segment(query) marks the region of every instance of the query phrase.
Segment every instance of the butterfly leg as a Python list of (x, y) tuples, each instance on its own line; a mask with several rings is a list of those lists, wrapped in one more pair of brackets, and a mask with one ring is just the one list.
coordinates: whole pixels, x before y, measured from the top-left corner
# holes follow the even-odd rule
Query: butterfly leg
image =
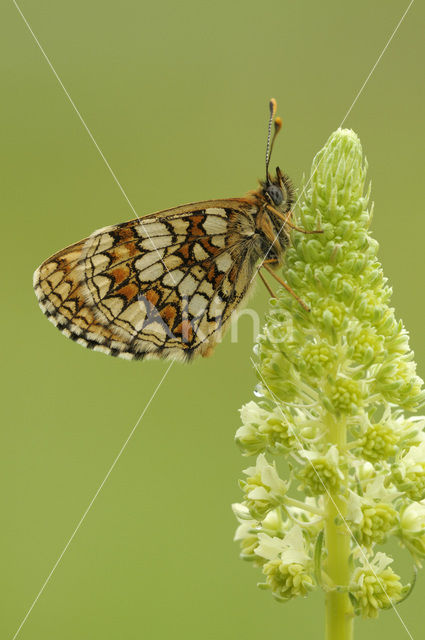
[(276, 295), (271, 288), (262, 274), (260, 270), (258, 270), (258, 274), (263, 283), (271, 296), (271, 297), (275, 298), (277, 297)]
[(292, 288), (279, 277), (265, 261), (263, 264), (264, 267), (277, 281), (282, 286), (293, 296), (306, 311), (310, 312), (310, 309), (302, 299), (294, 292)]

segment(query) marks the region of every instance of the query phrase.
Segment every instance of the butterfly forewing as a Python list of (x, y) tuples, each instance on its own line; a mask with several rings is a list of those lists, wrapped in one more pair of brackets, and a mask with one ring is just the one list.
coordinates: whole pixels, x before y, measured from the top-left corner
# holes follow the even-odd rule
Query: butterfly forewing
[(244, 199), (231, 199), (189, 205), (97, 231), (88, 238), (56, 254), (41, 265), (34, 275), (34, 284), (41, 307), (52, 322), (66, 335), (84, 346), (125, 358), (168, 357), (185, 360), (198, 353), (206, 355), (220, 337), (233, 312), (245, 297), (253, 276), (258, 251), (253, 240), (258, 207)]

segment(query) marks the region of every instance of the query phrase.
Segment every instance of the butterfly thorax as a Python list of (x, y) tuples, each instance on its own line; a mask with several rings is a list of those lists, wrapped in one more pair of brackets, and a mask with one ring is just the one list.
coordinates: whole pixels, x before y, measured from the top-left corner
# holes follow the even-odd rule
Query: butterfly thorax
[(266, 255), (269, 260), (275, 262), (276, 266), (280, 265), (284, 253), (289, 243), (289, 237), (284, 220), (285, 216), (290, 216), (291, 208), (294, 201), (294, 190), (288, 177), (277, 168), (275, 177), (268, 176), (267, 180), (260, 182), (260, 188), (250, 194), (257, 208), (255, 219), (256, 239), (259, 253), (262, 257)]

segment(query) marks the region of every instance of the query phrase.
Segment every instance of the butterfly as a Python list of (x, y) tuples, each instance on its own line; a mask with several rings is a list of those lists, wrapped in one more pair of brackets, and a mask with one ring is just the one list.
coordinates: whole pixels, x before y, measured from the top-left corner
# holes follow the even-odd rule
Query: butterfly
[(274, 177), (269, 174), (269, 164), (274, 141), (282, 125), (281, 119), (276, 116), (276, 101), (271, 99), (266, 154), (266, 177), (257, 190), (248, 193), (245, 197), (221, 199), (194, 203), (155, 213), (127, 222), (99, 229), (86, 238), (60, 251), (42, 263), (34, 275), (34, 287), (41, 309), (52, 323), (67, 337), (87, 348), (126, 359), (167, 358), (188, 361), (196, 355), (210, 356), (233, 315), (247, 297), (257, 271), (270, 293), (274, 295), (259, 269), (258, 262), (308, 310), (307, 306), (273, 270), (282, 263), (283, 254), (289, 243), (289, 228), (310, 233), (295, 226), (291, 221), (294, 192), (290, 179), (277, 167)]

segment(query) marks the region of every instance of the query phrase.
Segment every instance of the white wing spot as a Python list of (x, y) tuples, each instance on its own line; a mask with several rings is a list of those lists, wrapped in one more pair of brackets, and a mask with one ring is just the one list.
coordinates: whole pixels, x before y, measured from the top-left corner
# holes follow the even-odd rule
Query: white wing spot
[(209, 309), (208, 316), (210, 319), (215, 318), (222, 316), (224, 310), (225, 310), (226, 303), (221, 299), (219, 295), (216, 295), (213, 299), (210, 305)]
[(92, 265), (94, 275), (97, 274), (107, 268), (108, 268), (110, 261), (106, 255), (102, 254), (96, 254), (91, 257), (90, 261)]
[(177, 218), (169, 221), (173, 228), (175, 234), (179, 235), (186, 236), (187, 232), (187, 229), (189, 225), (189, 221), (188, 220), (180, 219)]
[(159, 278), (163, 274), (164, 268), (162, 262), (157, 262), (153, 264), (141, 271), (138, 278), (142, 281), (153, 281)]
[(196, 260), (201, 261), (206, 259), (210, 256), (209, 255), (199, 243), (195, 243), (193, 247), (193, 253), (196, 259)]
[(72, 288), (72, 284), (69, 282), (65, 281), (58, 285), (55, 292), (65, 300), (68, 296)]
[(166, 225), (162, 223), (155, 220), (150, 221), (142, 222), (139, 225), (135, 226), (135, 230), (140, 237), (147, 238), (156, 236), (169, 235), (169, 231), (166, 226)]
[(134, 302), (122, 312), (120, 316), (120, 320), (127, 322), (133, 326), (136, 332), (140, 332), (142, 330), (145, 319), (147, 314), (146, 305), (143, 300), (139, 300), (138, 302)]
[(46, 278), (53, 272), (57, 269), (57, 266), (55, 262), (51, 262), (41, 266), (35, 273), (34, 276), (34, 282), (36, 279), (36, 277)]
[(154, 251), (164, 247), (167, 247), (171, 245), (173, 240), (171, 234), (166, 235), (144, 239), (139, 244), (141, 248), (146, 251)]
[(197, 316), (203, 313), (208, 304), (208, 299), (198, 293), (197, 292), (190, 301), (189, 306), (189, 313), (193, 316)]
[(211, 244), (216, 247), (220, 248), (224, 248), (225, 246), (225, 236), (223, 235), (216, 235), (211, 238)]
[(162, 281), (165, 286), (171, 287), (175, 287), (181, 280), (184, 276), (186, 274), (182, 271), (178, 269), (174, 269), (174, 270), (165, 274)]
[[(87, 238), (82, 251), (82, 255), (85, 257), (90, 257), (96, 254), (109, 249), (113, 246), (114, 242), (114, 238), (107, 232), (112, 231), (113, 227), (106, 227), (106, 228), (95, 232)], [(67, 255), (67, 260), (70, 261), (72, 260), (72, 253)], [(78, 258), (79, 254), (75, 257)]]
[(222, 272), (227, 272), (230, 268), (232, 264), (232, 260), (231, 255), (227, 252), (225, 252), (217, 257), (215, 261), (216, 261), (217, 268)]
[(167, 327), (163, 323), (157, 322), (153, 322), (145, 325), (143, 329), (143, 333), (156, 335), (160, 340), (165, 340), (167, 336)]
[(214, 215), (217, 211), (219, 212), (224, 210), (210, 209), (206, 209), (206, 217), (203, 223), (203, 227), (208, 235), (222, 234), (226, 233), (228, 225), (227, 223), (227, 219), (219, 215)]
[(100, 297), (103, 297), (110, 288), (111, 284), (111, 282), (107, 277), (98, 275), (93, 278), (93, 282), (95, 286), (99, 293)]
[[(153, 266), (152, 264), (163, 258), (164, 250), (165, 249), (161, 249), (153, 254), (149, 253), (142, 255), (135, 263), (136, 270), (143, 271), (149, 267)], [(162, 263), (160, 263), (161, 267), (162, 269)]]
[(124, 304), (123, 300), (116, 296), (108, 298), (102, 300), (101, 304), (108, 309), (113, 318), (118, 316), (123, 308)]
[(47, 282), (49, 286), (50, 286), (52, 290), (56, 288), (57, 286), (61, 281), (64, 275), (62, 271), (57, 271), (53, 273), (47, 278)]
[(227, 218), (227, 215), (225, 209), (221, 208), (208, 208), (204, 211), (208, 214), (211, 214), (219, 216), (225, 219)]
[(166, 256), (164, 260), (164, 263), (166, 267), (170, 272), (180, 266), (183, 262), (183, 261), (180, 257), (173, 254), (169, 254), (171, 255)]
[(183, 296), (191, 296), (197, 288), (198, 282), (189, 272), (180, 283), (178, 287), (179, 293)]
[(199, 287), (199, 291), (200, 293), (204, 293), (209, 298), (213, 295), (214, 291), (214, 289), (211, 283), (206, 280), (204, 280)]

